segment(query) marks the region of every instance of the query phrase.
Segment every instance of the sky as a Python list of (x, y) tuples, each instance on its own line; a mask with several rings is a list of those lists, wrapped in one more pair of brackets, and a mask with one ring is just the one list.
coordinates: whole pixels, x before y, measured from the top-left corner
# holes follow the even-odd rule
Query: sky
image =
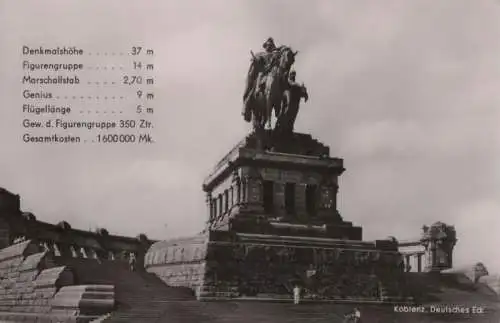
[[(340, 179), (339, 210), (345, 219), (363, 227), (366, 240), (392, 236), (405, 240), (418, 237), (422, 226), (441, 221), (456, 226), (458, 240), (455, 250), (456, 266), (481, 261), (492, 271), (500, 272), (500, 259), (498, 255), (500, 220), (499, 128), (500, 80), (500, 2), (493, 0), (398, 0), (360, 1), (340, 0), (282, 1), (272, 0), (150, 1), (44, 0), (43, 5), (36, 1), (0, 0), (0, 94), (2, 98), (0, 113), (0, 186), (22, 196), (22, 210), (34, 213), (39, 220), (55, 223), (65, 219), (75, 228), (106, 227), (111, 233), (134, 236), (144, 232), (151, 238), (162, 239), (193, 234), (201, 230), (207, 217), (202, 182), (216, 162), (251, 129), (241, 116), (241, 98), (251, 50), (258, 52), (265, 38), (273, 37), (278, 45), (285, 44), (299, 51), (295, 65), (298, 80), (308, 87), (310, 100), (302, 106), (296, 125), (296, 131), (309, 133), (331, 147), (331, 155), (343, 158), (347, 170)], [(154, 49), (154, 57), (143, 58), (154, 65), (154, 115), (148, 117), (154, 122), (153, 145), (112, 145), (96, 144), (55, 146), (26, 144), (21, 142), (23, 113), (23, 59), (42, 62), (41, 58), (20, 56), (22, 46), (76, 46), (93, 53), (93, 57), (68, 59), (89, 66), (125, 66), (124, 71), (86, 71), (78, 74), (82, 80), (120, 80), (121, 76), (132, 73), (130, 56), (97, 58), (95, 53), (128, 52), (134, 46)], [(130, 98), (119, 102), (91, 101), (80, 105), (122, 110), (127, 118), (133, 117), (135, 87), (101, 87), (83, 86), (66, 90), (88, 94), (109, 92)], [(51, 58), (53, 62), (66, 62), (67, 58)]]

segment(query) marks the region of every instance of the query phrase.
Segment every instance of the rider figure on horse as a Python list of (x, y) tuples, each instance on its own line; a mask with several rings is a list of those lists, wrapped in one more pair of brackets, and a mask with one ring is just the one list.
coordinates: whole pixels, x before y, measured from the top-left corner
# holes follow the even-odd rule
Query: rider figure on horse
[(254, 55), (252, 52), (252, 63), (249, 70), (248, 74), (246, 87), (244, 92), (243, 99), (245, 103), (245, 107), (243, 113), (245, 120), (250, 121), (251, 115), (246, 103), (250, 95), (252, 95), (254, 91), (262, 86), (261, 81), (263, 75), (269, 71), (272, 66), (274, 62), (275, 55), (278, 51), (278, 49), (274, 42), (274, 38), (270, 37), (262, 44), (264, 51)]
[(262, 47), (266, 50), (265, 51), (258, 54), (257, 59), (261, 59), (264, 68), (259, 74), (257, 78), (257, 84), (260, 86), (262, 82), (260, 80), (262, 76), (268, 72), (271, 68), (274, 62), (275, 57), (277, 56), (274, 54), (278, 52), (278, 48), (276, 46), (272, 37), (270, 37), (263, 43)]

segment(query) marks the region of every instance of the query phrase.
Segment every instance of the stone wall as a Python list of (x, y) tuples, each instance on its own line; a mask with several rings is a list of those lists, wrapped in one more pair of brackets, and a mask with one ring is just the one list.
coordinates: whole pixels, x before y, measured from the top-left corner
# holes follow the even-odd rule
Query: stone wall
[(66, 298), (76, 304), (71, 310), (63, 314), (54, 312), (54, 301), (61, 298), (60, 293), (66, 288), (75, 288), (73, 273), (65, 266), (55, 266), (50, 253), (31, 241), (24, 241), (0, 250), (0, 320), (7, 320), (31, 322), (39, 321), (44, 322), (53, 322), (79, 321), (83, 322), (88, 321), (102, 314), (103, 309), (108, 312), (113, 309), (114, 301), (114, 294), (109, 292), (107, 297), (109, 301), (103, 304), (94, 297), (90, 297), (86, 299), (87, 312), (82, 312), (81, 299), (76, 295), (72, 298)]
[(206, 262), (207, 236), (200, 235), (192, 238), (158, 242), (150, 248), (145, 257), (145, 267), (147, 271), (156, 275), (169, 286), (178, 286), (189, 287), (194, 289), (198, 286), (202, 285), (204, 276)]
[(383, 251), (375, 242), (344, 241), (336, 240), (281, 237), (275, 236), (231, 234), (219, 231), (212, 231), (206, 235), (175, 241), (163, 241), (152, 246), (145, 257), (146, 271), (155, 274), (168, 285), (189, 287), (195, 290), (201, 299), (237, 297), (259, 297), (263, 295), (273, 295), (273, 297), (289, 297), (295, 284), (301, 285), (311, 297), (332, 299), (336, 298), (343, 299), (350, 298), (372, 300), (380, 300), (384, 297), (400, 297), (400, 278), (403, 271), (400, 265), (401, 257), (394, 246)]
[(236, 292), (241, 296), (255, 297), (261, 295), (291, 295), (294, 285), (298, 285), (305, 289), (308, 295), (315, 298), (338, 299), (381, 300), (380, 287), (385, 286), (387, 297), (400, 297), (398, 279), (402, 273), (398, 265), (400, 257), (397, 252), (374, 250), (364, 250), (359, 248), (347, 246), (343, 247), (288, 244), (250, 243), (238, 243), (232, 244), (215, 242), (208, 245), (206, 269), (204, 280), (204, 286), (205, 296), (211, 296), (211, 290), (215, 289)]

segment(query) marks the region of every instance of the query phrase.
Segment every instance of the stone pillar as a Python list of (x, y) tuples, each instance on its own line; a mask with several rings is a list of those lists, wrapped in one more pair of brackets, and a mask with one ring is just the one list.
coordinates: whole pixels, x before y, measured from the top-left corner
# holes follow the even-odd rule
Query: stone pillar
[(246, 176), (245, 179), (245, 184), (246, 198), (244, 202), (245, 208), (249, 211), (260, 213), (264, 213), (263, 203), (262, 180), (259, 176)]
[(79, 255), (76, 249), (72, 244), (71, 246), (70, 244), (69, 249), (71, 253), (71, 257), (74, 258), (79, 258)]
[(419, 273), (422, 272), (422, 254), (417, 254), (417, 270)]
[(286, 216), (285, 205), (285, 184), (281, 182), (274, 182), (274, 188), (273, 186), (274, 194), (274, 208), (277, 212), (276, 216), (281, 217)]
[(405, 272), (411, 271), (409, 269), (411, 268), (410, 259), (410, 255), (405, 255)]
[(296, 214), (300, 217), (302, 217), (307, 214), (306, 205), (306, 184), (302, 183), (296, 183), (295, 190), (295, 200)]

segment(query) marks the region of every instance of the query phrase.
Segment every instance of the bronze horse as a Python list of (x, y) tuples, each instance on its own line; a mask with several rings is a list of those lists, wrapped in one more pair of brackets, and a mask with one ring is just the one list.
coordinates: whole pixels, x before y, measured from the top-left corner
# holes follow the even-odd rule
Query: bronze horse
[(248, 96), (245, 108), (244, 116), (247, 121), (252, 121), (253, 127), (256, 132), (261, 132), (265, 129), (266, 125), (270, 128), (273, 109), (277, 118), (281, 112), (281, 104), (287, 84), (288, 73), (295, 60), (297, 53), (287, 46), (281, 46), (271, 59), (268, 72), (263, 61), (258, 59), (254, 55), (248, 78), (248, 82), (253, 82), (251, 93)]

